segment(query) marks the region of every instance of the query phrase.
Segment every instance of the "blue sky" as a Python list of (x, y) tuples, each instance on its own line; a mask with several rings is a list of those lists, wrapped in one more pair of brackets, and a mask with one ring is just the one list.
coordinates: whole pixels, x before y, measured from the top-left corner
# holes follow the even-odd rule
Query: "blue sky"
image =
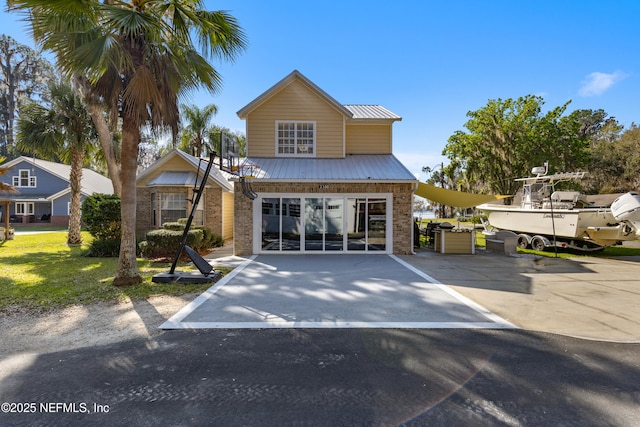
[[(638, 54), (640, 1), (539, 0), (496, 1), (422, 0), (386, 2), (370, 0), (263, 0), (207, 1), (207, 8), (229, 10), (238, 20), (248, 36), (249, 47), (234, 64), (215, 63), (224, 77), (224, 86), (216, 96), (198, 92), (189, 102), (202, 106), (212, 102), (218, 106), (217, 124), (244, 132), (244, 121), (237, 119), (236, 112), (296, 68), (342, 104), (380, 104), (404, 118), (394, 124), (393, 153), (413, 172), (419, 175), (423, 166), (433, 166), (447, 160), (440, 155), (449, 137), (457, 130), (463, 130), (467, 112), (485, 106), (489, 99), (514, 98), (530, 94), (543, 96), (548, 110), (571, 100), (568, 112), (578, 109), (603, 109), (627, 127), (633, 122), (640, 124), (640, 58)], [(3, 32), (23, 43), (32, 45), (24, 26), (16, 17), (2, 12)]]

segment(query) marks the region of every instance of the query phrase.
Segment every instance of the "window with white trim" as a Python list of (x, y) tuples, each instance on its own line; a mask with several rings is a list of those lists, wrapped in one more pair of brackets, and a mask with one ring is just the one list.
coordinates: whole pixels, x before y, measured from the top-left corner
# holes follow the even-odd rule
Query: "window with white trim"
[(177, 222), (179, 218), (187, 218), (187, 210), (186, 193), (160, 193), (160, 224), (163, 224), (167, 222)]
[(35, 189), (37, 183), (36, 176), (31, 176), (31, 171), (28, 169), (19, 169), (19, 176), (13, 176), (13, 187), (34, 187)]
[(15, 205), (16, 215), (33, 215), (34, 213), (34, 203), (32, 202), (16, 202)]
[(276, 156), (283, 156), (306, 157), (315, 157), (315, 152), (316, 134), (315, 130), (316, 126), (316, 122), (294, 121), (276, 121)]

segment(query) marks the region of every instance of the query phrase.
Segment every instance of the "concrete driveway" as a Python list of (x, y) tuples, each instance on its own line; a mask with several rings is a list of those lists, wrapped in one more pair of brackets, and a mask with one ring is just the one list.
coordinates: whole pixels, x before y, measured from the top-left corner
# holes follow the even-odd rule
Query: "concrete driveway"
[[(397, 257), (386, 255), (336, 255), (258, 255), (245, 260), (228, 275), (162, 325), (161, 329), (200, 328), (499, 328), (513, 328), (513, 325)], [(233, 262), (235, 258), (226, 258), (217, 262)]]
[(422, 271), (427, 271), (432, 277), (519, 327), (527, 330), (547, 332), (588, 339), (619, 342), (640, 342), (640, 257), (607, 258), (592, 256), (583, 256), (568, 259), (527, 255), (506, 256), (479, 250), (476, 255), (443, 255), (426, 250), (412, 256), (400, 257)]
[(597, 257), (555, 258), (526, 255), (507, 256), (478, 250), (475, 255), (449, 255), (421, 249), (416, 255), (399, 256), (377, 255), (262, 255), (248, 259), (230, 256), (224, 251), (213, 255), (212, 265), (225, 265), (237, 268), (162, 325), (162, 329), (197, 328), (445, 328), (519, 328), (595, 340), (621, 342), (640, 342), (640, 257), (628, 257), (614, 259)]

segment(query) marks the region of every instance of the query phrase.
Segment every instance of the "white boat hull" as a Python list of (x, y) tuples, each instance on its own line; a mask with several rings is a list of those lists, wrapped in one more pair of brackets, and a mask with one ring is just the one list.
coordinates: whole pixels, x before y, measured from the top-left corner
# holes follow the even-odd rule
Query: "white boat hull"
[(555, 245), (596, 250), (600, 247), (612, 246), (624, 241), (637, 240), (640, 236), (640, 194), (631, 191), (616, 198), (609, 207), (604, 204), (599, 207), (576, 191), (564, 190), (556, 191), (554, 184), (584, 178), (584, 172), (548, 174), (548, 162), (544, 167), (535, 168), (531, 171), (535, 176), (515, 180), (523, 183), (519, 204), (509, 205), (485, 204), (477, 207), (487, 214), (489, 224), (494, 228), (511, 231), (522, 235), (519, 239), (520, 244), (526, 243), (539, 247), (542, 241), (544, 246)]
[(568, 240), (588, 241), (599, 246), (610, 246), (624, 240), (636, 240), (636, 235), (623, 225), (618, 224), (610, 209), (530, 209), (524, 209), (519, 206), (501, 205), (482, 205), (478, 207), (487, 214), (489, 224), (497, 229), (508, 230), (521, 234), (551, 236)]

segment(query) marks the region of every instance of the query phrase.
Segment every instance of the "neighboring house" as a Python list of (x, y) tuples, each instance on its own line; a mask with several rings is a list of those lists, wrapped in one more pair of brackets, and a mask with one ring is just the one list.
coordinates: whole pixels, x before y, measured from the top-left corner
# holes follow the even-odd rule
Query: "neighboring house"
[[(71, 193), (69, 182), (71, 166), (30, 157), (22, 156), (3, 164), (9, 171), (4, 175), (0, 176), (0, 180), (14, 187), (19, 193), (6, 195), (2, 198), (12, 201), (8, 209), (11, 223), (18, 224), (43, 223), (59, 226), (68, 226), (69, 221)], [(84, 168), (82, 173), (81, 190), (82, 199), (95, 193), (113, 194), (113, 187), (110, 179), (92, 170)], [(0, 215), (5, 216), (5, 207), (1, 206)]]
[[(187, 218), (192, 210), (193, 190), (199, 187), (206, 168), (206, 162), (200, 163), (200, 159), (175, 149), (138, 174), (136, 181), (137, 193), (137, 236), (143, 236), (147, 231), (160, 228), (167, 222), (175, 222), (181, 218)], [(211, 169), (206, 186), (194, 215), (193, 226), (205, 226), (225, 240), (233, 239), (233, 217), (234, 213), (233, 186), (229, 181), (231, 175), (220, 171), (215, 164)]]
[(297, 71), (293, 72), (237, 112), (238, 116), (246, 121), (247, 155), (240, 170), (255, 176), (244, 180), (257, 197), (253, 200), (243, 194), (241, 181), (235, 183), (234, 253), (238, 255), (287, 252), (324, 253), (380, 253), (411, 254), (413, 245), (412, 197), (418, 181), (392, 153), (392, 124), (402, 118), (378, 105), (342, 105)]

